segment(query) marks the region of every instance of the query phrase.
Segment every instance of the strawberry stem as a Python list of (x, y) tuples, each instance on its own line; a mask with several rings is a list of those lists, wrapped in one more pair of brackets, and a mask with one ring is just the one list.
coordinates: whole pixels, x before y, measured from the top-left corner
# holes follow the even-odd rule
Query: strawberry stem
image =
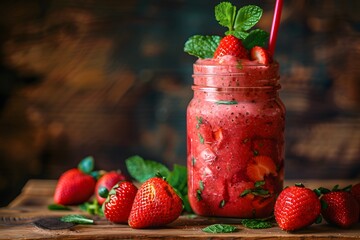
[(98, 193), (101, 197), (106, 198), (107, 198), (107, 197), (109, 194), (109, 190), (105, 187), (100, 187), (98, 191)]

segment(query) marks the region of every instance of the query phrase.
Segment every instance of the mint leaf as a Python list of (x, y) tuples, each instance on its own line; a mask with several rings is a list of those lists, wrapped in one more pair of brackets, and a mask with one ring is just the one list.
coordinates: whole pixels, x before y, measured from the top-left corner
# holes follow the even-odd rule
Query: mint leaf
[(94, 158), (91, 156), (89, 156), (81, 160), (79, 164), (78, 165), (78, 169), (84, 173), (89, 174), (91, 173), (94, 168)]
[(179, 164), (174, 164), (174, 166), (173, 171), (170, 172), (168, 177), (168, 181), (171, 186), (181, 192), (182, 195), (186, 195), (187, 193), (187, 169), (185, 166), (177, 165)]
[(256, 29), (252, 31), (244, 38), (243, 43), (244, 47), (249, 50), (255, 46), (265, 47), (268, 42), (269, 38), (269, 33), (260, 29)]
[(246, 31), (252, 28), (260, 19), (262, 15), (263, 11), (260, 7), (253, 5), (248, 5), (239, 9), (235, 19), (234, 28), (237, 31)]
[(142, 157), (138, 156), (133, 156), (125, 160), (126, 166), (129, 173), (135, 180), (141, 183), (144, 182), (150, 178), (155, 176), (159, 172), (163, 177), (168, 178), (169, 174), (169, 169), (164, 165), (160, 163), (154, 161), (148, 160), (144, 160)]
[(234, 101), (219, 100), (220, 101), (216, 101), (215, 104), (231, 105), (234, 105), (238, 103), (237, 101), (233, 100)]
[(68, 215), (60, 218), (61, 221), (64, 222), (80, 224), (93, 224), (94, 222), (94, 220), (87, 218), (81, 215)]
[(212, 58), (216, 49), (219, 44), (221, 37), (219, 36), (210, 36), (194, 35), (187, 40), (184, 47), (184, 51), (191, 55), (204, 59), (205, 58)]
[(68, 207), (60, 204), (50, 204), (49, 206), (48, 204), (48, 209), (51, 210), (55, 210), (66, 211), (70, 211), (72, 210)]
[(227, 27), (230, 29), (228, 30), (233, 30), (233, 25), (236, 14), (236, 7), (231, 4), (232, 3), (226, 2), (222, 2), (216, 6), (215, 9), (215, 17), (219, 24), (225, 27)]
[(202, 231), (209, 233), (230, 233), (236, 231), (236, 227), (231, 225), (223, 224), (215, 224), (211, 225), (202, 229)]
[(241, 221), (242, 225), (248, 228), (255, 229), (259, 229), (270, 228), (274, 225), (273, 224), (272, 222), (268, 220), (254, 219), (242, 219)]

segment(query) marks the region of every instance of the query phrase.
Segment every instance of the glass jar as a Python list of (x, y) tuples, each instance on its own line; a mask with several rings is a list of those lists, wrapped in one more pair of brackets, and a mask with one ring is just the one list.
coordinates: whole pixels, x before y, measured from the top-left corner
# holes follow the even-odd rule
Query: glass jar
[(208, 60), (199, 60), (194, 64), (193, 87), (194, 95), (187, 108), (187, 156), (188, 178), (188, 194), (190, 203), (195, 213), (200, 215), (207, 216), (250, 218), (261, 218), (270, 216), (273, 212), (275, 200), (277, 196), (283, 188), (285, 107), (279, 97), (279, 66), (276, 62), (269, 65), (258, 65), (251, 62), (232, 64), (216, 64)]

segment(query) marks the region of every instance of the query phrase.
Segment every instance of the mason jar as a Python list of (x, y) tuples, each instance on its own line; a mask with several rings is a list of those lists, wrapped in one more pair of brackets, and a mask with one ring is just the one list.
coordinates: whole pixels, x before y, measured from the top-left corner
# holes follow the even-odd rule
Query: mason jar
[(285, 109), (284, 105), (279, 97), (279, 65), (275, 62), (268, 65), (257, 64), (252, 61), (248, 61), (225, 63), (219, 63), (209, 59), (199, 59), (194, 65), (193, 79), (194, 83), (192, 87), (194, 95), (187, 108), (187, 156), (188, 178), (188, 193), (189, 201), (194, 212), (199, 215), (208, 216), (248, 218), (262, 218), (270, 216), (273, 212), (275, 201), (277, 196), (283, 188), (284, 164), (284, 143)]

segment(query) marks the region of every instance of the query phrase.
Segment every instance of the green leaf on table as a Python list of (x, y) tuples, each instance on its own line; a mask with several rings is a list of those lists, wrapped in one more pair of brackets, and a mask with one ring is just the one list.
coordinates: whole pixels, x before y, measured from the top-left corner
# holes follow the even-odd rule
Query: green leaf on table
[(149, 160), (145, 160), (141, 157), (136, 155), (129, 158), (125, 160), (126, 166), (129, 173), (135, 180), (141, 183), (144, 182), (150, 178), (155, 176), (159, 172), (163, 177), (168, 178), (170, 170), (164, 165), (158, 162)]
[(274, 225), (273, 224), (271, 220), (255, 219), (242, 219), (241, 222), (242, 225), (248, 228), (253, 229), (259, 229), (270, 228)]
[(208, 226), (202, 229), (202, 231), (209, 233), (228, 233), (235, 232), (237, 228), (234, 226), (226, 224), (215, 224)]
[(204, 59), (205, 58), (212, 58), (216, 49), (219, 44), (221, 37), (219, 36), (209, 36), (195, 35), (191, 37), (185, 42), (184, 51), (191, 55)]
[(49, 206), (48, 204), (48, 208), (49, 210), (62, 211), (72, 211), (70, 210), (72, 209), (67, 206), (59, 204), (50, 204)]
[(87, 218), (81, 215), (73, 214), (75, 215), (69, 215), (61, 217), (60, 220), (64, 222), (80, 224), (93, 224), (95, 220)]
[(78, 169), (84, 173), (89, 174), (93, 171), (94, 167), (94, 158), (91, 156), (89, 156), (87, 157), (83, 159), (82, 159), (78, 165)]

